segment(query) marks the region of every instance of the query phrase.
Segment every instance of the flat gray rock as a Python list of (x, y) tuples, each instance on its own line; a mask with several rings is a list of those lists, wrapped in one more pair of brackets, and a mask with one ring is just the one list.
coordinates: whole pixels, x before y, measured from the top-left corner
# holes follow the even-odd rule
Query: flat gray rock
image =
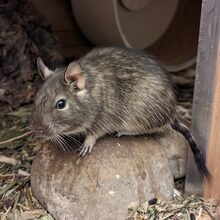
[[(141, 203), (155, 197), (161, 197), (169, 199), (173, 196), (174, 184), (173, 177), (179, 173), (181, 175), (179, 167), (184, 165), (179, 160), (181, 157), (182, 152), (177, 150), (172, 150), (179, 147), (186, 150), (186, 145), (182, 137), (178, 136), (175, 132), (169, 132), (165, 135), (161, 135), (133, 137), (123, 137), (119, 138), (107, 137), (100, 140), (94, 147), (91, 154), (83, 158), (79, 159), (77, 153), (73, 152), (71, 156), (59, 153), (47, 146), (37, 155), (33, 163), (31, 173), (31, 181), (33, 193), (41, 203), (52, 215), (57, 220), (121, 220), (126, 218), (128, 212), (127, 207), (132, 202)], [(175, 163), (173, 162), (175, 157), (177, 158)], [(175, 145), (173, 139), (176, 139)], [(175, 171), (175, 164), (177, 167)], [(171, 146), (169, 143), (170, 138)]]

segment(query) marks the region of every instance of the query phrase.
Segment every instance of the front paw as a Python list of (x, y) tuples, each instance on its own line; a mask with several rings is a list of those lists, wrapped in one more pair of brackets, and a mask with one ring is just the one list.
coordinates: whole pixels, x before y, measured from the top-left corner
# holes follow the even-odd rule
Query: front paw
[(84, 157), (85, 155), (90, 153), (93, 147), (94, 146), (89, 145), (84, 143), (83, 146), (78, 150), (80, 150), (79, 155), (79, 156)]
[(80, 151), (79, 155), (82, 156), (84, 156), (89, 153), (90, 153), (92, 149), (96, 142), (96, 138), (93, 136), (87, 136), (81, 148), (80, 147)]
[(84, 143), (82, 147), (81, 146), (79, 156), (84, 156), (89, 153), (90, 153), (93, 147), (93, 146), (90, 145), (86, 143)]

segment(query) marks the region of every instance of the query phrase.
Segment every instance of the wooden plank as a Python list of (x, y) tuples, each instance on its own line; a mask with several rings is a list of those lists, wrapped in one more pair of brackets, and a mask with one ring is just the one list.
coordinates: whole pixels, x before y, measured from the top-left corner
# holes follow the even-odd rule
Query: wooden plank
[(214, 94), (213, 107), (212, 118), (211, 125), (210, 140), (208, 148), (207, 159), (207, 163), (210, 170), (212, 174), (212, 180), (210, 183), (207, 181), (205, 182), (204, 195), (207, 198), (214, 198), (220, 200), (220, 147), (220, 46), (219, 44), (218, 51), (217, 68), (216, 75), (215, 96)]
[(220, 110), (219, 102), (220, 98), (220, 92), (219, 85), (220, 77), (219, 66), (220, 58), (219, 60), (220, 24), (220, 0), (203, 0), (200, 27), (200, 31), (198, 51), (195, 87), (194, 92), (192, 127), (192, 132), (200, 148), (208, 159), (207, 164), (213, 178), (211, 187), (207, 182), (204, 186), (204, 181), (199, 174), (194, 162), (191, 152), (189, 152), (185, 189), (186, 193), (195, 194), (203, 194), (208, 197), (211, 196), (220, 199), (220, 192), (219, 188), (220, 174), (217, 170), (220, 166), (220, 144), (219, 140), (220, 136), (219, 129), (220, 120), (217, 114)]

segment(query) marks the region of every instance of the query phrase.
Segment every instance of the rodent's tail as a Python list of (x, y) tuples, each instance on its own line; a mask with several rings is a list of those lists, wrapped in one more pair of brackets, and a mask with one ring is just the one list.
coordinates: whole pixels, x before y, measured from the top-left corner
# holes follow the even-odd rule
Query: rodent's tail
[(191, 149), (193, 153), (194, 157), (196, 163), (198, 168), (202, 175), (205, 175), (209, 180), (211, 176), (205, 164), (205, 161), (201, 152), (197, 145), (195, 140), (190, 131), (187, 127), (180, 123), (176, 120), (171, 124), (171, 127), (178, 132), (182, 134), (189, 143)]

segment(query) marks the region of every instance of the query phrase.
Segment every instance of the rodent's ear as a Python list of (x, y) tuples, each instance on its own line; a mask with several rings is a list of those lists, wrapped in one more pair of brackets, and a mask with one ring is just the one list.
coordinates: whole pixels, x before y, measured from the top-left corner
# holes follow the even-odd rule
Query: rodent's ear
[(37, 67), (40, 75), (43, 80), (46, 80), (52, 73), (52, 71), (44, 64), (43, 60), (39, 57), (38, 59), (37, 57)]
[(74, 84), (77, 88), (81, 90), (85, 89), (86, 78), (85, 77), (83, 74), (80, 66), (79, 63), (75, 62), (73, 62), (69, 64), (64, 75), (64, 79), (65, 83), (70, 84)]

